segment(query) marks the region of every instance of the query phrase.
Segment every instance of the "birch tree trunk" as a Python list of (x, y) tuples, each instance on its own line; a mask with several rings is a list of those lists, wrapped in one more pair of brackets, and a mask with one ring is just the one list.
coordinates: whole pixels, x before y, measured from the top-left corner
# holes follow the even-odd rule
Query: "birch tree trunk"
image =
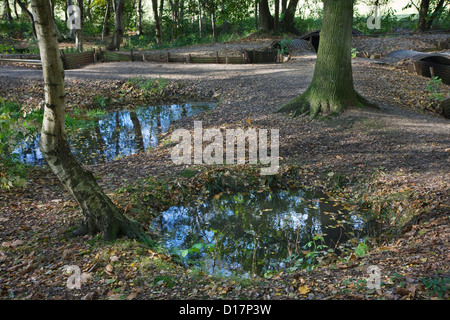
[(137, 35), (141, 35), (142, 33), (142, 0), (137, 0), (136, 17), (136, 31)]
[(78, 235), (101, 233), (105, 240), (113, 240), (121, 236), (126, 236), (130, 238), (145, 238), (139, 224), (125, 217), (122, 213), (103, 192), (97, 183), (92, 173), (81, 167), (72, 154), (66, 139), (64, 126), (65, 110), (65, 100), (64, 73), (56, 36), (56, 31), (54, 26), (50, 4), (49, 0), (31, 0), (35, 18), (44, 79), (45, 102), (43, 123), (42, 124), (41, 138), (39, 143), (40, 149), (50, 168), (54, 172), (70, 194), (74, 197), (81, 209), (85, 220), (73, 234)]
[(342, 113), (345, 109), (353, 107), (371, 106), (375, 106), (357, 93), (354, 88), (353, 82), (351, 60), (352, 29), (353, 15), (353, 0), (324, 0), (323, 19), (322, 27), (320, 35), (320, 43), (313, 78), (311, 83), (305, 93), (291, 101), (279, 109), (278, 112), (285, 112), (293, 114), (292, 116), (309, 114), (311, 119), (315, 118), (318, 114), (327, 115), (331, 114), (336, 115)]

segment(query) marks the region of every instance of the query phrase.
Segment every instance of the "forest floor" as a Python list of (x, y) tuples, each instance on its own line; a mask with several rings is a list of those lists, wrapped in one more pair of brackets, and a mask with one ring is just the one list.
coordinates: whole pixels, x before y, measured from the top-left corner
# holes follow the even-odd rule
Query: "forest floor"
[[(448, 298), (449, 258), (449, 186), (450, 122), (435, 112), (426, 88), (429, 79), (387, 66), (374, 65), (363, 59), (353, 59), (355, 87), (362, 95), (379, 104), (381, 110), (350, 110), (338, 117), (314, 121), (273, 113), (279, 106), (303, 92), (311, 81), (315, 60), (315, 54), (295, 56), (289, 63), (268, 65), (209, 65), (141, 63), (104, 63), (66, 72), (68, 110), (91, 104), (94, 95), (111, 96), (113, 103), (112, 108), (135, 107), (143, 102), (127, 85), (127, 79), (141, 76), (168, 79), (169, 84), (159, 99), (163, 101), (173, 99), (218, 100), (215, 110), (173, 123), (173, 128), (193, 129), (193, 120), (203, 120), (203, 128), (263, 128), (280, 130), (280, 181), (318, 188), (358, 203), (383, 219), (387, 233), (370, 240), (370, 250), (361, 258), (349, 251), (335, 258), (326, 257), (313, 271), (284, 272), (269, 278), (243, 279), (215, 277), (172, 263), (171, 258), (133, 241), (122, 239), (115, 243), (104, 243), (97, 237), (72, 238), (69, 234), (81, 217), (76, 204), (46, 167), (29, 168), (28, 184), (23, 188), (0, 191), (0, 298), (5, 299), (425, 299)], [(209, 173), (223, 179), (220, 168), (177, 166), (171, 162), (171, 146), (164, 143), (150, 151), (104, 164), (89, 166), (112, 199), (130, 215), (142, 221), (139, 197), (144, 191), (154, 196), (158, 203), (167, 200), (153, 190), (139, 190), (141, 181), (151, 177), (165, 187), (179, 183), (189, 186), (189, 193), (202, 195), (202, 185)], [(0, 66), (0, 94), (30, 107), (39, 105), (43, 98), (41, 70), (26, 67)], [(87, 276), (80, 290), (68, 290), (66, 285), (69, 275), (62, 270), (64, 265), (78, 265)], [(367, 289), (367, 266), (376, 265), (381, 269), (382, 287), (377, 290)], [(252, 169), (246, 166), (225, 169), (243, 182)], [(179, 173), (187, 169), (199, 171), (194, 177), (184, 178)], [(438, 89), (446, 96), (450, 95), (450, 87), (442, 84)], [(151, 217), (160, 207), (148, 207)], [(177, 197), (178, 190), (169, 197)]]

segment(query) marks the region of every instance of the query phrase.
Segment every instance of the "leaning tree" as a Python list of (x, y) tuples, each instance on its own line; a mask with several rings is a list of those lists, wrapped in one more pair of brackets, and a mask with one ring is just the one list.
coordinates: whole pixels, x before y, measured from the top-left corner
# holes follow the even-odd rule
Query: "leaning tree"
[(146, 237), (138, 223), (125, 217), (122, 213), (105, 194), (99, 186), (92, 173), (81, 167), (72, 154), (65, 136), (65, 101), (64, 72), (57, 41), (55, 28), (52, 16), (52, 12), (49, 0), (32, 0), (32, 8), (34, 12), (36, 30), (38, 39), (44, 79), (45, 103), (40, 143), (40, 149), (50, 168), (55, 173), (66, 189), (75, 199), (81, 208), (84, 218), (82, 225), (73, 233), (77, 235), (101, 233), (105, 240), (113, 240), (121, 236), (132, 238), (142, 239)]
[(323, 0), (324, 5), (323, 10), (323, 19), (322, 28), (320, 34), (320, 45), (318, 50), (316, 63), (312, 81), (307, 89), (303, 94), (287, 103), (276, 111), (280, 112), (290, 113), (294, 116), (303, 115), (309, 115), (311, 119), (319, 115), (341, 114), (346, 108), (369, 106), (376, 106), (356, 92), (353, 82), (351, 59), (353, 8), (353, 0)]

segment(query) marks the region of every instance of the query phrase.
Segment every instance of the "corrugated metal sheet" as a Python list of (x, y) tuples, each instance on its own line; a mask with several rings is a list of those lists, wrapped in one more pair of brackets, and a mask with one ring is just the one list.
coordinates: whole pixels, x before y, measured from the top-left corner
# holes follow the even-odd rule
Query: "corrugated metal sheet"
[[(305, 40), (299, 39), (293, 39), (291, 42), (286, 44), (287, 47), (289, 51), (289, 53), (298, 53), (309, 52), (314, 53), (315, 51), (314, 47), (312, 46), (310, 42)], [(276, 41), (272, 43), (271, 47), (276, 50), (282, 49), (281, 48), (281, 41)]]
[(397, 50), (387, 55), (381, 60), (374, 63), (379, 63), (394, 64), (402, 61), (406, 59), (408, 60), (412, 60), (414, 64), (414, 71), (423, 76), (427, 77), (431, 77), (433, 72), (435, 77), (436, 76), (440, 78), (444, 84), (450, 85), (450, 55), (448, 52), (442, 53), (426, 53), (410, 50)]

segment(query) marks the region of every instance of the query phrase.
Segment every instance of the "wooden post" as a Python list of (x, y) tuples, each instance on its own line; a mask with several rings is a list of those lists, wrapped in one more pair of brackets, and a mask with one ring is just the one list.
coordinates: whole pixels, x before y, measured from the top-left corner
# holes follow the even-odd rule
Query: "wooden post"
[(167, 52), (167, 58), (166, 59), (168, 64), (170, 61), (170, 52)]
[(219, 55), (217, 51), (216, 53), (216, 64), (220, 63), (219, 62)]
[(92, 49), (93, 53), (93, 57), (94, 63), (97, 63), (97, 59), (98, 61), (97, 57), (96, 48), (94, 48)]
[(431, 78), (434, 78), (435, 77), (434, 68), (432, 67), (429, 68), (430, 72)]
[(226, 64), (229, 64), (229, 59), (227, 55), (226, 58)]
[(187, 60), (186, 61), (187, 63), (191, 63), (191, 54), (188, 54), (187, 59), (186, 57)]
[(145, 55), (146, 54), (142, 54), (143, 63), (144, 62), (146, 62)]
[(130, 61), (133, 62), (133, 51), (131, 48), (130, 53)]

